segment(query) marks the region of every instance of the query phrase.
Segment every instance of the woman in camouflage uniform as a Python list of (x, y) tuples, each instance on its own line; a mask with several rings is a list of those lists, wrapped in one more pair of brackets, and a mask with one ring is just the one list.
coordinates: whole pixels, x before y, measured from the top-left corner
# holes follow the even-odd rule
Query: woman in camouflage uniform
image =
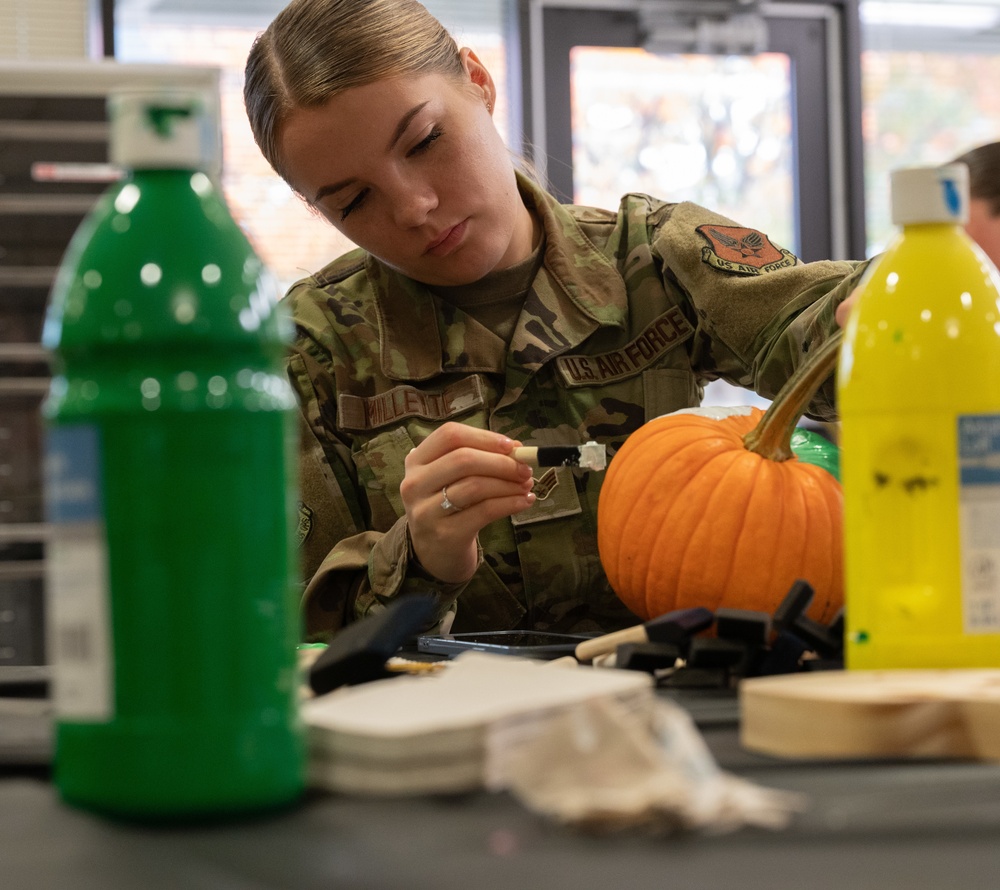
[[(836, 328), (835, 311), (862, 271), (858, 263), (802, 263), (762, 234), (696, 206), (630, 193), (615, 211), (562, 205), (516, 168), (492, 121), (497, 89), (486, 67), (415, 0), (294, 0), (255, 42), (246, 64), (245, 101), (255, 139), (271, 165), (312, 208), (360, 247), (293, 286), (286, 298), (298, 331), (288, 370), (302, 405), (300, 534), (308, 583), (304, 601), (308, 635), (318, 638), (407, 591), (435, 591), (442, 619), (453, 612), (455, 631), (530, 627), (568, 632), (608, 630), (637, 622), (609, 588), (596, 551), (596, 511), (602, 473), (563, 467), (536, 475), (510, 455), (515, 444), (554, 445), (606, 442), (610, 453), (648, 418), (699, 403), (705, 382), (720, 377), (771, 398), (807, 352)], [(810, 408), (815, 417), (834, 418), (832, 379)]]

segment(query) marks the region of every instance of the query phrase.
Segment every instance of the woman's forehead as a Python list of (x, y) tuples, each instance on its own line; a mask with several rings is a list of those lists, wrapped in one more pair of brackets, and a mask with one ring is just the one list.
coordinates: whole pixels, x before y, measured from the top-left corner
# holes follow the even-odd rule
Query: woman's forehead
[(283, 142), (291, 131), (297, 131), (301, 134), (309, 130), (318, 135), (342, 130), (349, 131), (357, 138), (365, 134), (378, 138), (379, 134), (395, 132), (402, 117), (419, 105), (437, 111), (449, 104), (460, 92), (454, 79), (432, 74), (388, 78), (349, 88), (334, 94), (322, 104), (292, 109), (287, 116), (283, 128)]
[(281, 132), (281, 154), (293, 186), (311, 200), (313, 195), (310, 190), (329, 184), (312, 181), (318, 176), (328, 177), (332, 174), (331, 167), (353, 167), (355, 161), (389, 152), (410, 126), (422, 123), (427, 114), (440, 114), (460, 91), (455, 79), (432, 74), (384, 79), (337, 92), (321, 105), (294, 109), (288, 116)]

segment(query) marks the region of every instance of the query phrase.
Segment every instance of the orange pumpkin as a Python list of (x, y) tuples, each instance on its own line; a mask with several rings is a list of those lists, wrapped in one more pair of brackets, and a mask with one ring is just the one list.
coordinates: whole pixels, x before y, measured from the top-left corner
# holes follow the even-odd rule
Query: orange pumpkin
[(833, 371), (840, 335), (827, 340), (788, 382), (765, 413), (755, 408), (727, 414), (707, 409), (678, 412), (651, 420), (629, 437), (610, 462), (598, 504), (598, 548), (603, 567), (617, 596), (644, 621), (676, 609), (698, 606), (739, 608), (773, 613), (796, 578), (807, 580), (816, 591), (808, 614), (817, 621), (828, 622), (843, 604), (842, 494), (839, 482), (829, 471), (797, 459), (789, 444), (795, 424), (820, 383)]

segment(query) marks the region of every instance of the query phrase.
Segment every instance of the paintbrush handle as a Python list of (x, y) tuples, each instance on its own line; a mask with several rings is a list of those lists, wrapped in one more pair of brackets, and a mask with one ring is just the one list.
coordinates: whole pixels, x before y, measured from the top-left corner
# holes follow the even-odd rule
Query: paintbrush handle
[(571, 466), (575, 466), (579, 464), (580, 451), (578, 446), (551, 446), (545, 447), (523, 446), (514, 449), (513, 455), (516, 460), (534, 467)]
[(578, 661), (585, 662), (591, 661), (594, 657), (615, 651), (619, 645), (630, 643), (643, 643), (649, 641), (648, 633), (644, 625), (640, 624), (617, 631), (579, 643), (575, 650), (575, 656)]

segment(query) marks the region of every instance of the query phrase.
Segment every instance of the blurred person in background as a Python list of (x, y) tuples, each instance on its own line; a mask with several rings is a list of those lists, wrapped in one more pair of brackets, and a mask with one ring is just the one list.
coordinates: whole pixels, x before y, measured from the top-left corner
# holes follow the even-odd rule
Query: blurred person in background
[(1000, 268), (1000, 140), (976, 147), (955, 159), (955, 163), (965, 163), (970, 169), (970, 191), (969, 220), (965, 228), (970, 237), (977, 242), (996, 267)]

